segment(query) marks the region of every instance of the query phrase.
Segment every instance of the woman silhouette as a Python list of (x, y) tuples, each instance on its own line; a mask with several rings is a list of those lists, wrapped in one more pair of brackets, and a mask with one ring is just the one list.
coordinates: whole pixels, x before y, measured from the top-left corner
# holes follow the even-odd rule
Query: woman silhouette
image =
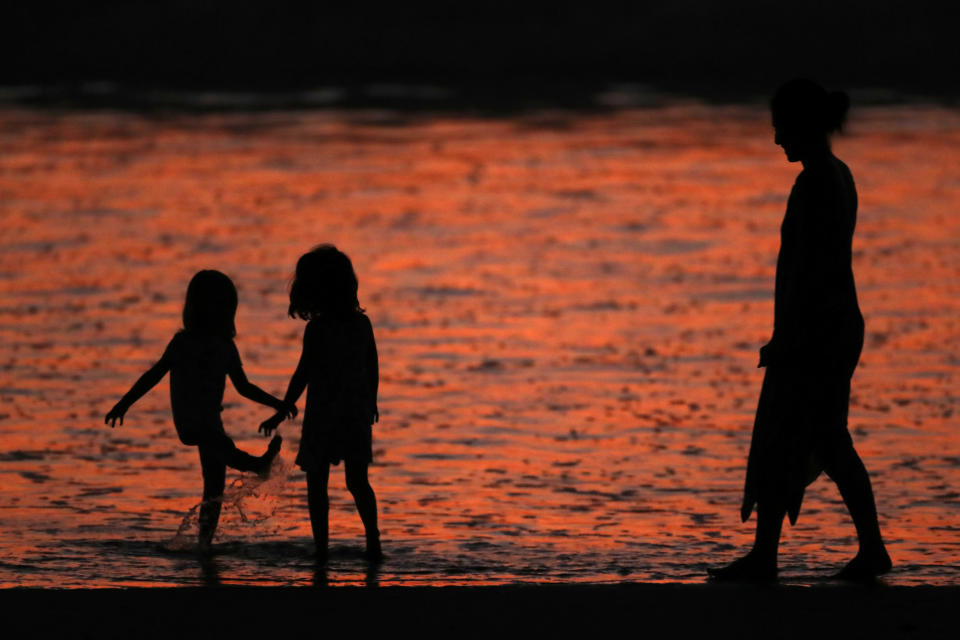
[(741, 517), (746, 522), (755, 504), (759, 513), (753, 550), (724, 568), (709, 570), (714, 578), (728, 580), (772, 580), (776, 578), (778, 546), (784, 515), (796, 522), (806, 486), (824, 470), (836, 484), (855, 523), (860, 551), (836, 576), (843, 579), (866, 580), (890, 570), (892, 564), (882, 541), (870, 479), (847, 430), (850, 381), (863, 347), (864, 323), (859, 309), (851, 263), (851, 247), (856, 218), (857, 196), (852, 176), (847, 166), (832, 154), (828, 136), (842, 126), (850, 102), (845, 93), (827, 91), (813, 80), (795, 79), (780, 87), (770, 102), (776, 143), (784, 149), (788, 162), (800, 162), (803, 167), (791, 191), (781, 229), (781, 244), (776, 271), (773, 339), (760, 350), (760, 367), (766, 367), (750, 447)]

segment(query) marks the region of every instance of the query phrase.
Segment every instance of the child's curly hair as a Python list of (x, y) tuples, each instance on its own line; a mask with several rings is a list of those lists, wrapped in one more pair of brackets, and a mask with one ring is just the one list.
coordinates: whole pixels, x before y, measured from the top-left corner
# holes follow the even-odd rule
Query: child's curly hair
[(290, 289), (290, 304), (288, 310), (289, 316), (309, 320), (322, 315), (344, 315), (364, 311), (359, 305), (357, 293), (358, 289), (358, 281), (349, 257), (331, 244), (321, 244), (302, 256), (297, 263), (295, 276)]

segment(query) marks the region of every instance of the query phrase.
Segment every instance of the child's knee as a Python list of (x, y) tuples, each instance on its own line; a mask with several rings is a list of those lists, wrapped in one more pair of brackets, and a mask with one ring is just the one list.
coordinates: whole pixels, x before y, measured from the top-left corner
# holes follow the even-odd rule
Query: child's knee
[(346, 476), (346, 484), (348, 489), (353, 495), (364, 494), (372, 490), (367, 477), (366, 473), (348, 474)]
[(351, 494), (355, 496), (359, 494), (364, 494), (370, 490), (369, 482), (364, 482), (356, 479), (352, 480), (348, 479), (347, 482), (347, 487)]

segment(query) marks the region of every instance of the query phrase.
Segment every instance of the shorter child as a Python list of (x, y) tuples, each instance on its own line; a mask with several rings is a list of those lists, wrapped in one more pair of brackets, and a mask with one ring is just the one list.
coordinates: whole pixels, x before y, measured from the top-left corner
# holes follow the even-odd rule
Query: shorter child
[[(320, 559), (326, 558), (328, 542), (328, 500), (327, 489), (330, 466), (344, 461), (346, 482), (365, 528), (367, 557), (376, 563), (382, 556), (377, 520), (376, 498), (368, 479), (368, 466), (372, 460), (372, 424), (377, 421), (378, 359), (372, 325), (357, 301), (358, 282), (349, 258), (332, 245), (320, 245), (299, 259), (290, 294), (289, 314), (307, 321), (301, 358), (289, 384), (284, 400), (285, 407), (292, 407), (307, 387), (307, 396), (300, 447), (296, 462), (307, 474), (308, 503), (317, 554)], [(284, 420), (282, 409), (259, 428), (268, 435)]]
[(238, 303), (236, 288), (230, 279), (219, 271), (205, 270), (197, 273), (188, 285), (183, 313), (184, 328), (173, 337), (159, 361), (142, 376), (106, 416), (105, 422), (114, 428), (118, 419), (121, 425), (128, 409), (170, 372), (170, 390), (173, 419), (179, 438), (184, 444), (198, 447), (204, 483), (203, 498), (199, 516), (199, 544), (201, 551), (208, 551), (219, 520), (227, 466), (240, 470), (266, 475), (281, 446), (281, 437), (272, 438), (264, 455), (255, 457), (237, 448), (225, 431), (220, 416), (226, 376), (230, 376), (233, 385), (242, 396), (276, 409), (283, 415), (295, 416), (297, 410), (249, 382), (243, 370), (239, 354), (233, 339), (236, 334), (234, 319)]

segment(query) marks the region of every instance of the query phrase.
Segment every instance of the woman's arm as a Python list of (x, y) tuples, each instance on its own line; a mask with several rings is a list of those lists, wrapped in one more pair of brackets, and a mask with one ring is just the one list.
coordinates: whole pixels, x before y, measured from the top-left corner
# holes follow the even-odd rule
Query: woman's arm
[(132, 405), (156, 385), (170, 369), (170, 363), (167, 349), (158, 362), (154, 365), (137, 380), (131, 388), (115, 405), (106, 415), (105, 424), (115, 427), (118, 419), (122, 426), (125, 413)]
[(796, 297), (797, 325), (800, 332), (801, 346), (805, 352), (829, 348), (833, 329), (841, 319), (845, 300), (851, 294), (850, 285), (852, 226), (852, 213), (845, 208), (839, 183), (831, 172), (822, 171), (809, 176), (803, 195), (803, 213), (799, 226), (799, 242)]
[(849, 269), (850, 249), (850, 235), (844, 223), (845, 212), (824, 193), (811, 193), (804, 210), (804, 216), (800, 224), (799, 260), (797, 292), (807, 302), (828, 304), (841, 295), (845, 271)]

